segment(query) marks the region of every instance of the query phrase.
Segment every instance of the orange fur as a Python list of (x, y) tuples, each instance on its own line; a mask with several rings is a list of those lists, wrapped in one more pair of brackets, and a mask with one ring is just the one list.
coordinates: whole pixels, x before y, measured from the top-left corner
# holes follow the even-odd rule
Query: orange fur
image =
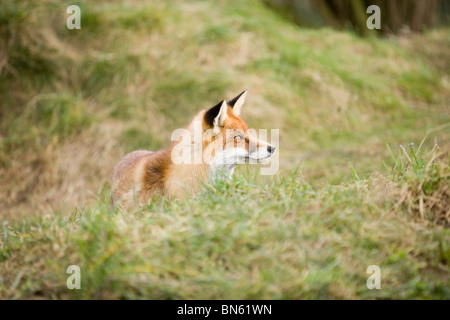
[[(112, 205), (118, 205), (126, 210), (136, 204), (145, 204), (154, 194), (160, 194), (169, 198), (181, 198), (187, 193), (195, 193), (201, 188), (202, 184), (208, 181), (210, 174), (210, 164), (204, 161), (200, 164), (175, 164), (171, 157), (172, 151), (180, 142), (174, 142), (166, 148), (155, 152), (140, 150), (129, 153), (114, 167), (110, 179), (112, 190)], [(212, 115), (219, 111), (220, 104), (208, 111), (204, 110), (198, 113), (187, 129), (192, 135), (194, 130), (194, 123), (201, 123), (203, 132), (201, 144), (203, 151), (210, 148), (212, 158), (217, 151), (229, 147), (233, 148), (240, 144), (242, 148), (249, 150), (250, 141), (254, 141), (257, 146), (267, 146), (267, 143), (260, 141), (248, 134), (248, 126), (233, 110), (233, 106), (226, 106), (226, 118), (219, 126), (211, 123)], [(246, 139), (237, 143), (233, 138), (227, 140), (228, 129), (239, 130)], [(215, 134), (207, 135), (213, 128), (222, 134), (223, 140), (217, 139)], [(247, 92), (243, 91), (240, 96)], [(218, 120), (217, 116), (214, 120)]]

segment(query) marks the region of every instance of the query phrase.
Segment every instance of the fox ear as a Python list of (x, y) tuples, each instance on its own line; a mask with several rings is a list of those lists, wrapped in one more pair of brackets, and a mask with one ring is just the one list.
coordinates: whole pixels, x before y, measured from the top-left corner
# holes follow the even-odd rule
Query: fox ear
[(210, 109), (206, 112), (204, 117), (207, 124), (208, 123), (211, 127), (218, 128), (219, 126), (223, 126), (225, 119), (226, 121), (227, 115), (227, 102), (224, 100), (218, 104)]
[(229, 101), (229, 105), (232, 107), (234, 112), (236, 116), (239, 116), (241, 112), (242, 105), (244, 104), (247, 92), (247, 90), (245, 90), (242, 92), (237, 96), (236, 97)]

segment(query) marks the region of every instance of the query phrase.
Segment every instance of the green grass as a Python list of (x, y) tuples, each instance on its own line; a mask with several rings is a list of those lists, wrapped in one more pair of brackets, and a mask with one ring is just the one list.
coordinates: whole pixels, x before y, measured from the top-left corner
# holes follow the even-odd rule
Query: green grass
[[(220, 182), (206, 188), (202, 193), (183, 201), (155, 200), (148, 206), (127, 214), (117, 211), (109, 212), (107, 191), (102, 191), (96, 204), (91, 207), (74, 209), (71, 214), (54, 213), (43, 218), (3, 225), (0, 255), (2, 261), (1, 298), (65, 298), (240, 299), (419, 298), (450, 299), (448, 271), (450, 234), (448, 230), (411, 215), (409, 202), (399, 203), (405, 188), (415, 189), (419, 184), (431, 202), (440, 189), (448, 188), (450, 169), (447, 158), (440, 161), (432, 160), (437, 153), (428, 155), (411, 152), (398, 157), (392, 173), (365, 179), (358, 178), (348, 184), (315, 188), (301, 179), (296, 171), (267, 183), (262, 183), (248, 174), (237, 175), (230, 183)], [(82, 290), (69, 291), (65, 286), (66, 268), (72, 263), (81, 267)], [(379, 265), (382, 273), (381, 290), (366, 289), (367, 266)], [(27, 265), (21, 265), (23, 259), (27, 259)]]
[[(450, 145), (449, 28), (391, 38), (360, 38), (350, 31), (299, 28), (259, 1), (179, 1), (173, 4), (157, 1), (77, 1), (82, 11), (81, 30), (68, 30), (65, 26), (65, 1), (2, 0), (0, 8), (0, 298), (278, 298), (424, 298), (449, 299), (449, 255), (448, 210), (449, 160), (445, 152)], [(234, 96), (246, 88), (249, 92), (242, 116), (252, 128), (280, 129), (280, 173), (274, 177), (259, 177), (257, 169), (241, 167), (231, 182), (207, 187), (202, 193), (179, 202), (158, 199), (133, 213), (110, 212), (107, 180), (113, 166), (126, 152), (142, 148), (155, 150), (167, 145), (173, 130), (186, 125), (198, 111)], [(82, 291), (69, 291), (65, 286), (67, 266), (77, 263), (82, 271)], [(374, 263), (382, 269), (382, 291), (366, 289), (366, 268)]]

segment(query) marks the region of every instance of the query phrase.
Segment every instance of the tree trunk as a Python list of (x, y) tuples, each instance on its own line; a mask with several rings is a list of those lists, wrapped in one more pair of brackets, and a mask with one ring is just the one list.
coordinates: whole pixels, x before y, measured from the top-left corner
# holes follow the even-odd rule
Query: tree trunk
[[(309, 0), (310, 6), (319, 12), (325, 24), (340, 28), (350, 25), (357, 32), (362, 35), (366, 35), (375, 32), (386, 34), (396, 34), (406, 28), (416, 32), (420, 32), (427, 28), (431, 27), (435, 23), (438, 5), (440, 0)], [(372, 4), (380, 7), (381, 15), (381, 30), (371, 30), (367, 28), (366, 22), (369, 16), (366, 12), (367, 8)], [(295, 11), (291, 8), (299, 8), (298, 2), (303, 0), (265, 0), (273, 6), (287, 8), (295, 15)]]

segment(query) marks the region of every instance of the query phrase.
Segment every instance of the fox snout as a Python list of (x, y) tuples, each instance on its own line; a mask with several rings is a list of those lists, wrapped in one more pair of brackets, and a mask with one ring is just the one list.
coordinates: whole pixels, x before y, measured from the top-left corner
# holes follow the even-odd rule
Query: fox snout
[(276, 147), (262, 140), (260, 140), (256, 138), (249, 134), (248, 135), (248, 144), (247, 148), (248, 152), (248, 157), (249, 162), (259, 162), (267, 160), (269, 160), (274, 153), (276, 149)]
[(258, 140), (257, 144), (253, 149), (250, 145), (248, 156), (249, 163), (250, 162), (265, 162), (269, 160), (272, 156), (274, 153), (276, 149), (276, 147), (260, 140)]

